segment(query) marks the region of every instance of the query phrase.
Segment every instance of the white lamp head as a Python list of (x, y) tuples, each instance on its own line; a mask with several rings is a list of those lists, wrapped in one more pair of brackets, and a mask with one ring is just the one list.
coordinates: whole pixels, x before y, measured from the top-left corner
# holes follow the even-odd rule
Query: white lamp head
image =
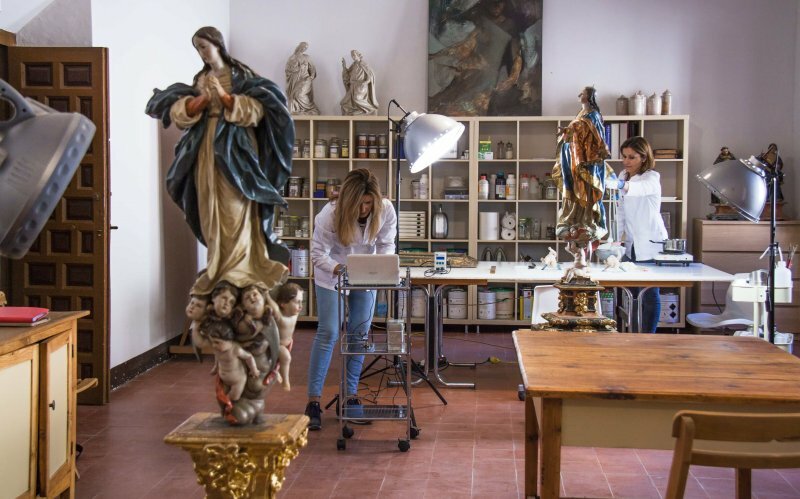
[(416, 112), (411, 112), (404, 118), (402, 125), (404, 136), (403, 144), (406, 157), (409, 162), (411, 173), (416, 173), (426, 168), (452, 148), (465, 129), (463, 124), (443, 115), (433, 114), (420, 114)]
[(758, 222), (764, 208), (768, 193), (768, 189), (764, 172), (766, 166), (751, 155), (750, 159), (729, 160), (713, 165), (696, 176), (713, 193), (736, 209), (739, 213), (752, 222)]

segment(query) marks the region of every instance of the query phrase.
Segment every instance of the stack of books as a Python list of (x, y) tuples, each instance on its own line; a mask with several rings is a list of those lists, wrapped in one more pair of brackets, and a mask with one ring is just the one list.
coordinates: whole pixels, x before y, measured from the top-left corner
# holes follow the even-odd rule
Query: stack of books
[(680, 159), (681, 150), (675, 149), (655, 149), (653, 152), (655, 159)]
[(31, 326), (46, 322), (49, 318), (49, 310), (45, 308), (35, 307), (0, 307), (0, 327), (9, 326)]
[(398, 220), (400, 236), (401, 239), (426, 239), (426, 211), (409, 211), (401, 210), (399, 214), (399, 220)]

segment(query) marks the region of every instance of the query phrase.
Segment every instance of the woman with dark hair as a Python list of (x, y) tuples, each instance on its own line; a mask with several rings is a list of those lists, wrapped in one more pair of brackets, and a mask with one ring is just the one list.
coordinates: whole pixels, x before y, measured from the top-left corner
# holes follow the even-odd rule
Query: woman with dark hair
[[(617, 217), (618, 234), (625, 243), (626, 253), (622, 260), (638, 262), (652, 261), (662, 248), (662, 244), (652, 242), (666, 239), (668, 234), (660, 213), (661, 197), (660, 174), (654, 170), (655, 163), (651, 146), (644, 137), (629, 137), (620, 147), (623, 169), (618, 178), (609, 179), (609, 187), (619, 190)], [(646, 290), (642, 298), (642, 316), (638, 321), (641, 332), (655, 333), (661, 310), (659, 287)], [(635, 296), (639, 289), (631, 289)]]
[(186, 131), (176, 146), (175, 158), (167, 175), (167, 188), (171, 197), (181, 208), (196, 237), (208, 247), (207, 268), (200, 273), (191, 290), (191, 294), (208, 295), (219, 281), (225, 280), (240, 288), (260, 283), (269, 288), (285, 280), (287, 273), (288, 250), (272, 232), (274, 207), (287, 205), (280, 194), (291, 170), (291, 156), (294, 139), (294, 125), (286, 105), (286, 97), (276, 84), (259, 76), (246, 65), (230, 56), (226, 49), (222, 35), (215, 27), (203, 27), (193, 35), (192, 42), (203, 62), (203, 67), (195, 76), (191, 85), (176, 83), (162, 91), (156, 89), (146, 108), (147, 114), (162, 121), (166, 128), (172, 123)]
[[(315, 297), (317, 305), (318, 327), (312, 346), (309, 366), (308, 403), (305, 413), (310, 417), (309, 430), (321, 429), (321, 411), (319, 402), (335, 344), (339, 334), (341, 312), (335, 287), (348, 254), (390, 254), (395, 252), (395, 237), (397, 229), (397, 217), (390, 200), (382, 197), (378, 180), (372, 172), (364, 168), (351, 171), (344, 180), (337, 199), (326, 204), (315, 218), (311, 246), (311, 257), (314, 269)], [(370, 328), (375, 302), (375, 290), (350, 290), (347, 301), (348, 311), (347, 335), (349, 344), (363, 343)], [(348, 355), (346, 385), (348, 400), (343, 402), (350, 406), (358, 406), (361, 402), (356, 398), (359, 379), (363, 362), (363, 355)], [(351, 414), (358, 409), (353, 407)]]
[(596, 101), (596, 89), (587, 85), (580, 94), (581, 111), (567, 126), (559, 128), (558, 152), (559, 156), (553, 170), (553, 177), (559, 181), (561, 188), (562, 206), (556, 226), (556, 237), (567, 241), (567, 249), (575, 258), (575, 268), (580, 270), (588, 265), (586, 259), (590, 244), (603, 238), (608, 232), (605, 210), (601, 201), (605, 188), (606, 177), (614, 172), (603, 161), (610, 156), (604, 137), (603, 119)]

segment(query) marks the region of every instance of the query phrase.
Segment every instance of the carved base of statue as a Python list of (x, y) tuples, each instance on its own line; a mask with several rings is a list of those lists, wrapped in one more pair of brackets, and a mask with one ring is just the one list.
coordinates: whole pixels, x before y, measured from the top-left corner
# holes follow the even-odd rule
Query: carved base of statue
[(532, 325), (531, 330), (547, 330), (591, 332), (596, 331), (615, 332), (616, 322), (600, 314), (597, 309), (597, 300), (598, 292), (606, 288), (599, 285), (588, 276), (580, 276), (569, 279), (565, 278), (554, 286), (559, 290), (559, 304), (557, 312), (541, 314), (547, 322)]
[(164, 439), (165, 443), (179, 447), (190, 453), (199, 483), (204, 486), (207, 498), (243, 498), (258, 497), (274, 498), (282, 487), (286, 468), (307, 443), (308, 417), (304, 415), (266, 415), (261, 423), (244, 427), (231, 427), (221, 418), (211, 413), (196, 413), (167, 435)]
[(709, 220), (742, 220), (743, 218), (734, 208), (729, 205), (725, 203), (711, 203), (711, 206), (715, 209), (714, 213), (708, 215)]

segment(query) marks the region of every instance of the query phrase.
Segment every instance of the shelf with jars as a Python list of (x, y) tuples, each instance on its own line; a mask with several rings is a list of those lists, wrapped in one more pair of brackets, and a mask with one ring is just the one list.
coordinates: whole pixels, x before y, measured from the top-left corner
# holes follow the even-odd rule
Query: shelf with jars
[[(516, 261), (522, 259), (540, 260), (552, 248), (558, 252), (560, 262), (573, 259), (565, 250), (565, 242), (554, 237), (556, 219), (561, 205), (558, 189), (549, 178), (555, 161), (557, 128), (568, 124), (574, 116), (543, 116), (539, 117), (456, 117), (467, 128), (454, 149), (425, 171), (409, 174), (407, 161), (401, 158), (400, 217), (413, 219), (417, 223), (399, 239), (401, 250), (426, 252), (443, 250), (467, 254), (473, 257)], [(287, 243), (309, 248), (314, 218), (350, 170), (363, 167), (371, 169), (380, 179), (382, 191), (394, 200), (395, 151), (386, 116), (297, 116), (295, 120), (298, 141), (292, 174), (309, 183), (307, 192), (300, 186), (300, 197), (288, 197), (289, 210), (280, 217), (309, 217), (309, 237), (286, 234)], [(686, 238), (688, 170), (687, 152), (689, 116), (683, 115), (651, 116), (624, 116), (608, 115), (603, 118), (615, 135), (617, 145), (629, 134), (643, 135), (659, 153), (655, 168), (661, 174), (662, 210), (669, 222), (669, 238)], [(516, 306), (513, 319), (478, 320), (478, 290), (474, 286), (467, 290), (468, 304), (465, 318), (447, 319), (446, 323), (523, 325), (528, 321)], [(480, 237), (480, 214), (484, 212), (497, 212), (499, 234), (490, 238)], [(515, 221), (513, 238), (503, 240), (499, 224), (506, 213), (513, 214)], [(445, 233), (434, 234), (434, 223), (440, 208), (447, 225)], [(527, 285), (508, 283), (518, 300)], [(618, 174), (622, 168), (621, 160), (611, 158), (608, 163)], [(308, 277), (294, 276), (313, 289), (310, 262)], [(326, 155), (315, 154), (319, 139), (324, 140)], [(502, 172), (503, 198), (497, 199), (498, 178)], [(312, 296), (308, 315), (301, 319), (315, 318), (315, 308)], [(669, 323), (668, 327), (685, 327), (682, 310), (679, 323)], [(488, 144), (491, 159), (480, 149)]]

